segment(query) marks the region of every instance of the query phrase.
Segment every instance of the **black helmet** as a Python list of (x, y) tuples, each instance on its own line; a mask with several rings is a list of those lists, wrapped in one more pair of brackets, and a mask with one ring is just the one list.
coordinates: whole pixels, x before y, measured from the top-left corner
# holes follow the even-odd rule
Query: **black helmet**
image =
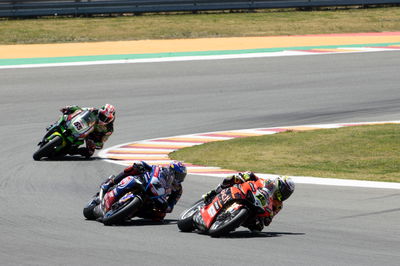
[(288, 177), (278, 177), (275, 182), (277, 187), (275, 192), (275, 196), (279, 201), (283, 201), (289, 198), (292, 193), (293, 193), (295, 189), (295, 185), (292, 179)]

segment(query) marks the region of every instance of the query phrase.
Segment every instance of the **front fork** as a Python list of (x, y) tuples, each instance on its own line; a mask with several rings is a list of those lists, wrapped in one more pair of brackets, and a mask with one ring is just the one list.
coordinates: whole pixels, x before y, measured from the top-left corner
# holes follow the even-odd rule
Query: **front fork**
[(42, 139), (38, 144), (40, 147), (44, 145), (44, 144), (48, 142), (47, 138), (48, 139), (55, 131), (56, 133), (56, 128), (52, 126), (49, 126), (47, 129), (47, 131), (45, 135)]

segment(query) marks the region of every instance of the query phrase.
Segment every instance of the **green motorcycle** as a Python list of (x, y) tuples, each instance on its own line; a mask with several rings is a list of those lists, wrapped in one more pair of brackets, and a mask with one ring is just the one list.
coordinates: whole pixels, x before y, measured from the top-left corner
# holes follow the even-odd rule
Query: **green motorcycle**
[(39, 160), (44, 157), (46, 157), (50, 159), (58, 156), (62, 156), (68, 154), (72, 150), (83, 144), (86, 138), (94, 129), (97, 118), (95, 114), (88, 110), (79, 110), (69, 115), (62, 115), (56, 123), (47, 128), (47, 132), (40, 143), (38, 143), (39, 148), (33, 155), (33, 160)]

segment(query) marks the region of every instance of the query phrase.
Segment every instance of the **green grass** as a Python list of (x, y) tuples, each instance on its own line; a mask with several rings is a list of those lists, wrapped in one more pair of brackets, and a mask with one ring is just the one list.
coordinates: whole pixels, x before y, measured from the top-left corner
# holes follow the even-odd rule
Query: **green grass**
[[(0, 19), (0, 44), (57, 43), (157, 39), (258, 36), (369, 32), (400, 31), (400, 7), (388, 8), (324, 10), (318, 11), (266, 10), (249, 13), (230, 13), (178, 14), (111, 17), (77, 18), (8, 19)], [(210, 143), (174, 152), (170, 157), (197, 164), (210, 165), (241, 171), (248, 170), (267, 173), (375, 180), (400, 182), (400, 166), (399, 125), (386, 125), (384, 126), (371, 126), (302, 132), (289, 132), (260, 137), (238, 139), (230, 141)]]
[(111, 17), (75, 18), (60, 18), (56, 17), (37, 19), (0, 19), (0, 44), (51, 43), (76, 42), (112, 41), (125, 40), (154, 39), (189, 38), (257, 36), (338, 33), (400, 31), (400, 7), (390, 7), (388, 8), (353, 9), (313, 11), (275, 10), (266, 10), (250, 13), (222, 13), (184, 14), (151, 15)]
[(250, 170), (256, 172), (284, 175), (307, 176), (341, 178), (382, 181), (391, 181), (400, 182), (400, 125), (388, 124), (386, 125), (361, 126), (298, 132), (286, 132), (258, 137), (243, 138), (226, 141), (209, 143), (179, 150), (170, 154), (171, 158), (196, 164), (214, 166), (241, 171)]

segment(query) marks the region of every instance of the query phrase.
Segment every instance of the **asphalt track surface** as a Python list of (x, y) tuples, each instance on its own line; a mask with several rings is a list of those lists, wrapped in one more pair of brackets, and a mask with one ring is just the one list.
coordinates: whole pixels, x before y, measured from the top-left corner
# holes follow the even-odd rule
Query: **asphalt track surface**
[(138, 219), (125, 226), (106, 227), (99, 223), (84, 220), (81, 209), (104, 178), (121, 170), (120, 166), (107, 163), (95, 158), (89, 161), (75, 159), (33, 162), (32, 155), (46, 127), (58, 117), (58, 108), (68, 104), (98, 106), (108, 102), (116, 105), (118, 111), (114, 134), (106, 145), (110, 146), (130, 141), (209, 131), (262, 127), (325, 123), (397, 120), (400, 115), (400, 52), (381, 52), (375, 53), (345, 54), (251, 59), (180, 62), (0, 70), (1, 155), (0, 167), (0, 265), (258, 265), (397, 265), (400, 260), (400, 194), (399, 190), (309, 185), (299, 185), (271, 226), (260, 233), (250, 233), (244, 227), (226, 237), (215, 239), (200, 234), (179, 232), (176, 225), (177, 216), (201, 195), (218, 184), (220, 178), (189, 175), (184, 185), (184, 195), (172, 214), (167, 215), (164, 225)]

